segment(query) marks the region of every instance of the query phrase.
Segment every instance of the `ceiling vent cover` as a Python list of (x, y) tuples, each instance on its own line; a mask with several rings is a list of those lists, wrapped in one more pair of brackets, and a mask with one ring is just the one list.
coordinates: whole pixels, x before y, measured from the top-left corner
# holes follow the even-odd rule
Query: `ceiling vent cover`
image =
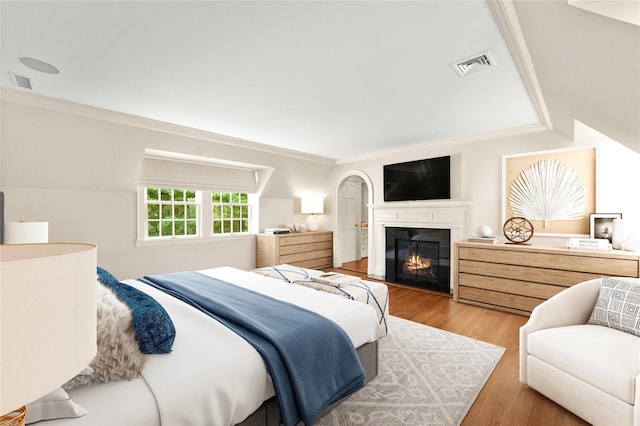
[(475, 55), (456, 61), (450, 65), (460, 77), (462, 77), (468, 74), (477, 72), (497, 66), (491, 54), (488, 51), (483, 53)]
[(33, 86), (31, 81), (29, 77), (22, 76), (9, 71), (9, 74), (15, 86), (25, 89), (29, 90), (33, 90)]

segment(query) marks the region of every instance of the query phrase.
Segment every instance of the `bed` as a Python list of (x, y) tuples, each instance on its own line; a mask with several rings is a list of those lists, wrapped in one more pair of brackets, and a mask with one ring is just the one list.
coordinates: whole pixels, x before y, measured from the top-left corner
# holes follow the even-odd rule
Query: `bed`
[(372, 306), (377, 315), (379, 327), (379, 338), (384, 337), (388, 331), (387, 319), (389, 316), (389, 298), (387, 285), (383, 283), (359, 279), (346, 285), (325, 284), (314, 279), (322, 275), (326, 272), (318, 270), (301, 267), (288, 264), (277, 265), (253, 269), (252, 272), (271, 277), (276, 278), (286, 283), (300, 285), (312, 288), (319, 291), (328, 292), (351, 300), (355, 300)]
[[(151, 296), (166, 310), (175, 327), (175, 339), (170, 353), (146, 356), (140, 376), (130, 380), (115, 381), (70, 389), (68, 393), (73, 402), (86, 409), (87, 413), (81, 417), (50, 420), (42, 424), (55, 426), (62, 425), (109, 425), (265, 425), (278, 424), (279, 414), (273, 384), (261, 355), (242, 338), (214, 319), (171, 296), (138, 280), (127, 280), (123, 282)], [(378, 319), (372, 306), (301, 286), (283, 286), (280, 280), (228, 267), (198, 271), (205, 275), (294, 304), (330, 319), (343, 329), (357, 352), (369, 382), (377, 373), (377, 340), (379, 333)]]

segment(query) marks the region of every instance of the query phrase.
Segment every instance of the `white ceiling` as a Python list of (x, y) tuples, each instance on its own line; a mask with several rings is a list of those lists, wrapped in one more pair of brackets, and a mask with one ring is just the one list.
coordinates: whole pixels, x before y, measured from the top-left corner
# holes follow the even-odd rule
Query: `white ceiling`
[[(352, 158), (396, 148), (492, 132), (540, 122), (488, 4), (482, 0), (468, 1), (286, 1), (282, 2), (160, 1), (123, 2), (117, 1), (30, 1), (1, 3), (2, 86), (15, 88), (8, 71), (31, 78), (37, 94), (140, 116), (335, 159)], [(460, 77), (450, 68), (450, 63), (488, 50), (498, 66)], [(19, 62), (20, 57), (36, 58), (58, 67), (62, 73), (53, 75), (33, 71)]]

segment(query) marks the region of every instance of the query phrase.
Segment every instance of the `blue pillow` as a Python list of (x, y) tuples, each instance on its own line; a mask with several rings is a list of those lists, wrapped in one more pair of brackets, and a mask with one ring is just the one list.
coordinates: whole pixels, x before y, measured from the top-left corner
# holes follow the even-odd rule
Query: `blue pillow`
[(152, 297), (141, 291), (124, 283), (119, 282), (112, 274), (101, 267), (97, 267), (98, 280), (104, 285), (113, 290), (117, 297), (131, 309), (133, 318), (133, 324), (141, 351), (146, 354), (161, 354), (170, 352), (174, 341), (176, 332), (173, 322), (163, 307)]

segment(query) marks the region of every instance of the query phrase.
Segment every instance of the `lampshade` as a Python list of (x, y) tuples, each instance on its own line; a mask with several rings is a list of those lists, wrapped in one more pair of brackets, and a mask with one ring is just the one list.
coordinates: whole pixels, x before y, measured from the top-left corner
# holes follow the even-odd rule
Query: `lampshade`
[(4, 244), (10, 244), (37, 243), (48, 243), (48, 222), (4, 222)]
[(88, 244), (70, 243), (50, 244), (22, 244), (0, 245), (0, 414), (14, 410), (33, 401), (59, 387), (89, 365), (96, 353), (96, 246)]
[(324, 213), (324, 198), (321, 196), (303, 196), (301, 199), (301, 214), (320, 214)]
[(308, 196), (303, 196), (301, 199), (301, 214), (310, 214), (307, 218), (307, 229), (310, 231), (317, 231), (319, 228), (318, 217), (314, 214), (320, 214), (324, 212), (324, 200), (322, 196), (312, 195)]

